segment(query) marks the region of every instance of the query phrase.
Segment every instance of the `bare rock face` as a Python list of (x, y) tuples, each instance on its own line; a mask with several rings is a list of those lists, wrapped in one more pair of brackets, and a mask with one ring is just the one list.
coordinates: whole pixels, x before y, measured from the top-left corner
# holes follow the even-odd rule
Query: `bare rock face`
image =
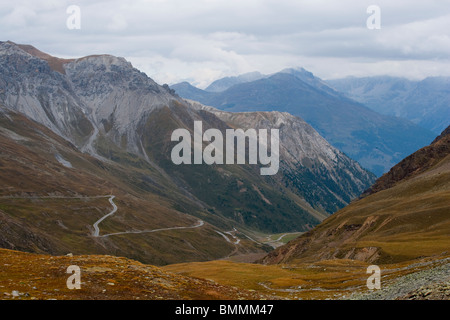
[[(281, 183), (290, 185), (297, 193), (315, 207), (331, 213), (338, 208), (346, 205), (363, 191), (365, 185), (369, 184), (373, 181), (374, 176), (333, 146), (332, 146), (309, 125), (305, 121), (286, 112), (240, 112), (236, 113), (226, 112), (210, 107), (202, 105), (197, 102), (190, 101), (192, 106), (201, 110), (207, 110), (232, 127), (247, 129), (252, 128), (259, 129), (267, 128), (280, 129), (280, 170), (284, 173), (279, 178)], [(323, 201), (324, 198), (333, 199), (330, 201)], [(308, 189), (308, 187), (314, 186), (314, 190)]]
[(52, 69), (47, 61), (34, 56), (26, 52), (13, 43), (3, 41), (0, 45), (0, 101), (9, 109), (20, 112), (41, 123), (76, 144), (82, 144), (93, 129), (91, 124), (85, 114), (85, 108), (72, 89), (72, 85), (64, 75)]
[[(140, 122), (154, 110), (170, 104), (171, 100), (178, 100), (168, 90), (157, 84), (143, 73), (134, 68), (125, 59), (107, 55), (91, 56), (79, 59), (65, 65), (65, 71), (74, 91), (85, 107), (86, 113), (96, 129), (110, 138), (118, 145), (123, 145), (123, 137), (126, 137), (126, 147), (128, 151), (143, 155), (140, 143), (140, 137), (135, 136)], [(86, 149), (95, 152), (89, 144)]]

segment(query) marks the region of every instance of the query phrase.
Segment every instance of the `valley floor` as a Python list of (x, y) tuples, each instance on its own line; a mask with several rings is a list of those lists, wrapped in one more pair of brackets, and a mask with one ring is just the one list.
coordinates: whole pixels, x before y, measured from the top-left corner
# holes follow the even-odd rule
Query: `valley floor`
[[(286, 265), (265, 265), (235, 262), (224, 260), (170, 265), (162, 268), (142, 264), (131, 259), (102, 255), (58, 256), (40, 255), (0, 249), (0, 299), (41, 300), (56, 299), (61, 300), (84, 299), (107, 300), (172, 300), (227, 299), (240, 300), (283, 299), (295, 300), (350, 299), (433, 299), (450, 300), (450, 256), (433, 257), (395, 264), (381, 265), (381, 290), (370, 291), (367, 287), (367, 263), (351, 260), (331, 260), (308, 264)], [(72, 265), (80, 266), (81, 289), (68, 290), (67, 281), (71, 275), (67, 273), (67, 268)]]
[[(130, 259), (105, 255), (59, 256), (54, 256), (26, 253), (4, 249), (0, 249), (0, 300), (143, 300), (190, 300), (217, 299), (250, 300), (271, 299), (278, 298), (272, 296), (222, 285), (213, 281), (183, 276), (168, 272), (160, 268), (140, 263)], [(70, 278), (74, 274), (66, 272), (69, 266), (78, 266), (80, 270), (80, 289), (68, 289), (67, 282), (73, 283)]]

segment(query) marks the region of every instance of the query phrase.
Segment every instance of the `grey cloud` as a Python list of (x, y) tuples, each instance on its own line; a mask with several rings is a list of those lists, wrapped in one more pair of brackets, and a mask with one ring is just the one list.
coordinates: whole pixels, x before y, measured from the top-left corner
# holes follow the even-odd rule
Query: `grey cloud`
[[(386, 72), (404, 73), (410, 76), (419, 76), (447, 74), (450, 54), (450, 0), (421, 1), (417, 0), (376, 1), (370, 0), (226, 0), (206, 1), (202, 0), (175, 0), (97, 1), (79, 0), (75, 2), (48, 0), (43, 1), (17, 0), (0, 4), (0, 29), (5, 40), (31, 44), (51, 54), (67, 57), (76, 57), (96, 53), (108, 53), (134, 60), (149, 75), (163, 81), (175, 81), (185, 79), (193, 79), (193, 83), (204, 84), (216, 77), (258, 70), (263, 72), (281, 67), (308, 66), (312, 71), (323, 77), (375, 72), (379, 66), (387, 67)], [(65, 11), (69, 4), (80, 5), (82, 16), (82, 30), (68, 30), (65, 23), (68, 16)], [(367, 17), (366, 8), (374, 3), (381, 7), (382, 30), (368, 30), (365, 25)], [(414, 64), (423, 69), (412, 68)]]

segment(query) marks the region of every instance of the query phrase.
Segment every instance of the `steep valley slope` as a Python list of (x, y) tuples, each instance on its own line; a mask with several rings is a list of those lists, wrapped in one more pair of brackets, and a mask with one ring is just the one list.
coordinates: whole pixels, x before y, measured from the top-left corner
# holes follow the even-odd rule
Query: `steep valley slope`
[(448, 127), (432, 144), (407, 157), (382, 177), (368, 190), (363, 198), (352, 203), (327, 219), (313, 230), (305, 234), (272, 252), (261, 261), (264, 263), (283, 263), (299, 261), (313, 261), (329, 259), (354, 259), (374, 263), (389, 263), (400, 262), (448, 253), (450, 241), (450, 136)]

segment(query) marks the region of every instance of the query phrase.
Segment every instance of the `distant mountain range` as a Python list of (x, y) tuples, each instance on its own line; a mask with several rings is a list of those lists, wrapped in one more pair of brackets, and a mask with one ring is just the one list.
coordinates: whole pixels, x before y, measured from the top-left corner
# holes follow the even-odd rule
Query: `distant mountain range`
[[(124, 59), (108, 55), (97, 55), (74, 59), (61, 59), (48, 55), (29, 45), (0, 42), (0, 177), (2, 184), (0, 191), (0, 216), (10, 223), (0, 225), (0, 245), (6, 248), (55, 254), (74, 253), (88, 253), (117, 254), (159, 265), (184, 261), (216, 259), (234, 254), (266, 251), (268, 247), (250, 239), (253, 233), (270, 233), (308, 230), (358, 196), (374, 182), (375, 176), (331, 145), (303, 120), (287, 113), (274, 112), (232, 113), (224, 112), (182, 99), (166, 86), (160, 86)], [(182, 128), (193, 132), (194, 121), (202, 121), (204, 129), (216, 128), (223, 132), (230, 128), (280, 129), (280, 170), (275, 176), (261, 176), (258, 165), (175, 165), (171, 160), (171, 151), (176, 142), (171, 141), (172, 131)], [(118, 211), (99, 224), (101, 238), (94, 235), (94, 223), (112, 210), (107, 195), (114, 195)], [(231, 234), (240, 239), (232, 241)]]
[(205, 90), (205, 91), (212, 92), (221, 92), (237, 84), (249, 82), (261, 79), (265, 77), (267, 77), (266, 76), (258, 72), (252, 72), (244, 74), (237, 76), (231, 77), (227, 77), (219, 79), (210, 84)]
[(394, 165), (404, 157), (431, 142), (435, 136), (432, 132), (409, 121), (390, 116), (382, 115), (347, 97), (342, 93), (334, 89), (328, 84), (304, 69), (287, 69), (272, 75), (263, 77), (257, 80), (245, 82), (240, 81), (221, 92), (213, 92), (198, 89), (187, 83), (182, 83), (171, 86), (179, 95), (185, 98), (195, 100), (207, 105), (231, 112), (256, 111), (277, 111), (286, 112), (300, 117), (306, 121), (333, 145), (374, 173), (379, 176), (386, 172)]
[(430, 77), (420, 81), (414, 81), (403, 78), (399, 78), (386, 76), (372, 77), (358, 78), (352, 77), (326, 81), (330, 86), (344, 93), (350, 98), (362, 103), (373, 110), (382, 114), (405, 118), (421, 126), (438, 134), (447, 127), (450, 122), (450, 77)]

